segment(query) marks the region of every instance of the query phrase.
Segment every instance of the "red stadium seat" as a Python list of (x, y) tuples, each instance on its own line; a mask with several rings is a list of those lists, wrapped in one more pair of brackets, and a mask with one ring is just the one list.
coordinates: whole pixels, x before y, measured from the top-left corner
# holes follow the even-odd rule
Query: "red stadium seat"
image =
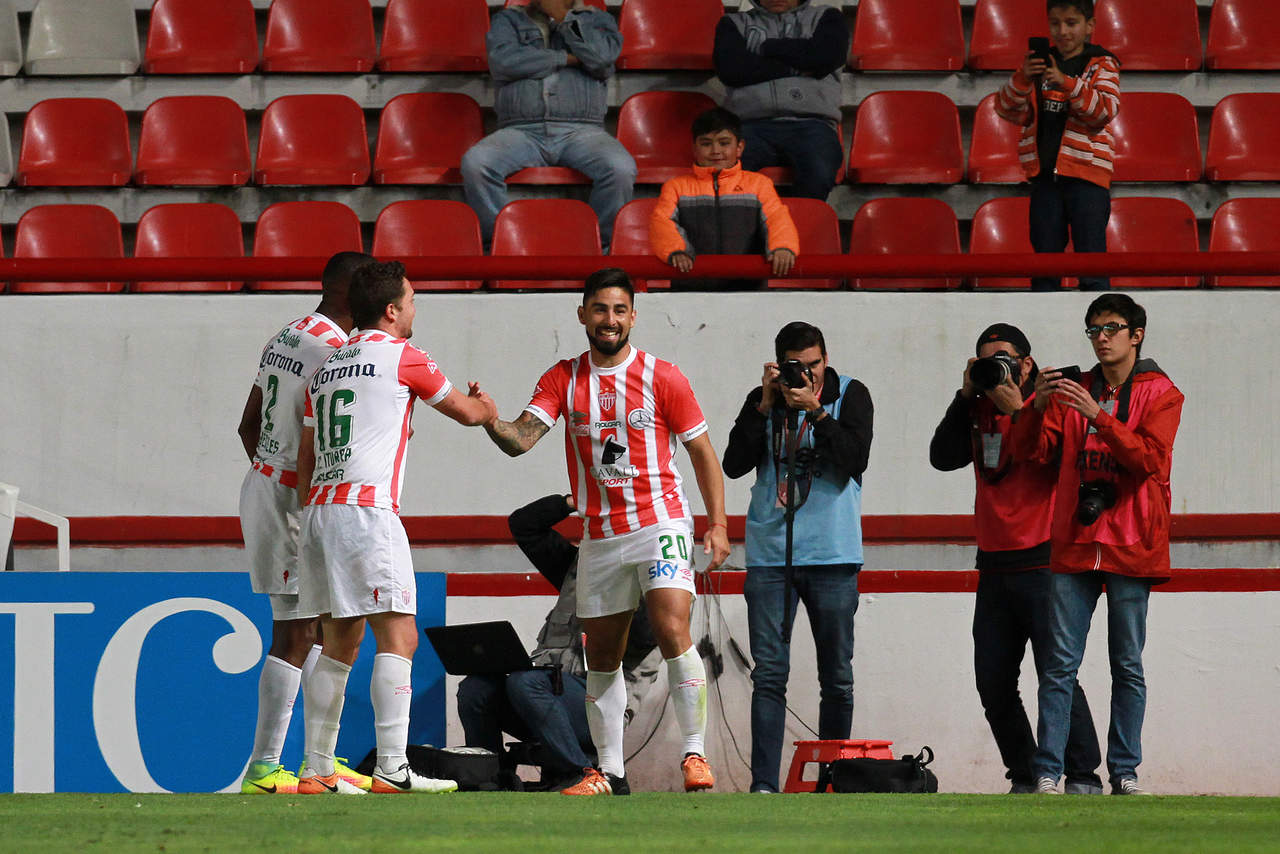
[(635, 94), (627, 98), (620, 108), (616, 136), (632, 155), (637, 164), (637, 182), (658, 184), (689, 172), (693, 160), (690, 128), (695, 117), (715, 106), (715, 102), (704, 93), (683, 91), (649, 91)]
[[(490, 256), (581, 256), (602, 254), (597, 218), (593, 210), (584, 202), (566, 199), (527, 199), (510, 202), (500, 211), (495, 223)], [(581, 281), (494, 280), (490, 285), (496, 289), (530, 289), (575, 290), (581, 287)]]
[(624, 43), (616, 67), (629, 70), (680, 69), (696, 70), (713, 69), (712, 56), (715, 29), (724, 12), (722, 0), (681, 0), (677, 15), (671, 0), (624, 0), (618, 23)]
[[(842, 250), (839, 222), (835, 210), (823, 200), (804, 198), (786, 198), (782, 200), (788, 209), (799, 234), (799, 256), (802, 260), (807, 255), (840, 255)], [(844, 283), (842, 278), (806, 278), (802, 279), (768, 279), (768, 287), (778, 289), (841, 289)]]
[(1280, 7), (1272, 0), (1214, 0), (1210, 17), (1204, 67), (1209, 70), (1280, 70)]
[(1108, 49), (1120, 57), (1124, 71), (1155, 70), (1195, 71), (1201, 67), (1202, 57), (1198, 13), (1196, 0), (1163, 0), (1153, 6), (1152, 0), (1102, 0), (1095, 7), (1096, 26), (1091, 41)]
[(1114, 160), (1114, 181), (1198, 181), (1202, 173), (1202, 160), (1197, 119), (1194, 107), (1184, 96), (1168, 92), (1125, 92), (1122, 96), (1122, 107), (1110, 126), (1115, 141)]
[[(1197, 226), (1194, 213), (1188, 205), (1179, 199), (1146, 197), (1124, 197), (1113, 199), (1107, 231), (1108, 253), (1145, 252), (1195, 252), (1199, 250)], [(1111, 276), (1111, 287), (1116, 290), (1150, 288), (1188, 288), (1200, 286), (1200, 276), (1181, 277), (1145, 277)]]
[[(68, 205), (54, 204), (33, 207), (21, 216), (17, 225), (14, 258), (123, 258), (123, 245), (120, 225), (115, 215), (107, 208), (96, 205)], [(12, 293), (117, 293), (124, 290), (123, 282), (15, 282), (11, 287)]]
[(867, 96), (859, 106), (850, 153), (847, 180), (852, 183), (957, 183), (964, 177), (964, 160), (957, 107), (945, 94), (926, 91), (880, 91)]
[(373, 165), (373, 181), (377, 184), (461, 184), (460, 165), (463, 154), (483, 136), (483, 120), (479, 105), (465, 94), (432, 92), (399, 95), (388, 102), (381, 114)]
[(959, 71), (964, 65), (964, 40), (959, 3), (955, 0), (859, 0), (849, 65), (856, 70), (929, 71)]
[(266, 185), (360, 185), (368, 181), (370, 174), (370, 158), (363, 110), (354, 100), (342, 95), (288, 95), (276, 99), (268, 105), (262, 116), (254, 183)]
[(968, 55), (968, 66), (975, 71), (1011, 70), (1022, 66), (1028, 50), (1027, 37), (1047, 35), (1045, 3), (1040, 0), (977, 0), (974, 7), (971, 42)]
[(156, 0), (152, 8), (143, 65), (146, 74), (245, 74), (253, 72), (260, 59), (254, 11), (251, 0)]
[[(444, 200), (410, 200), (391, 203), (382, 210), (376, 221), (371, 254), (381, 258), (401, 258), (407, 256), (484, 256), (479, 222), (473, 210), (463, 202)], [(479, 280), (413, 280), (415, 290), (442, 291), (479, 289), (483, 283)]]
[[(134, 258), (241, 258), (244, 254), (241, 224), (235, 212), (221, 204), (194, 203), (157, 205), (144, 212), (137, 222)], [(230, 292), (243, 290), (244, 281), (198, 282), (139, 282), (131, 286), (134, 292)]]
[(177, 96), (157, 99), (145, 112), (142, 121), (135, 180), (138, 185), (197, 186), (244, 185), (253, 174), (244, 114), (236, 102), (222, 96)]
[[(253, 251), (253, 257), (328, 257), (339, 251), (364, 251), (359, 219), (353, 211), (342, 203), (326, 201), (293, 201), (273, 204), (263, 211), (256, 224)], [(319, 291), (321, 282), (317, 281), (260, 281), (249, 283), (252, 290), (300, 291)]]
[[(650, 220), (652, 212), (658, 202), (658, 198), (644, 198), (632, 200), (622, 207), (615, 218), (609, 254), (613, 256), (648, 256), (655, 257), (650, 240)], [(639, 290), (668, 289), (671, 281), (664, 279), (634, 279), (635, 287)]]
[[(1031, 253), (1033, 249), (1030, 238), (1029, 223), (1029, 196), (1016, 196), (991, 199), (979, 206), (972, 219), (969, 254)], [(1030, 277), (974, 277), (975, 288), (986, 289), (1030, 289)]]
[(969, 181), (973, 183), (1018, 183), (1026, 180), (1026, 175), (1019, 161), (1017, 149), (1020, 136), (1020, 127), (999, 117), (995, 112), (996, 94), (992, 93), (980, 101), (973, 120), (967, 171)]
[[(605, 0), (585, 0), (585, 5), (590, 6), (607, 11), (607, 5)], [(504, 8), (515, 6), (524, 6), (529, 4), (530, 0), (505, 0), (504, 4)]]
[[(1209, 252), (1244, 251), (1280, 252), (1280, 198), (1241, 198), (1228, 201), (1220, 205), (1213, 216), (1209, 242)], [(1207, 282), (1211, 287), (1224, 288), (1257, 287), (1280, 288), (1280, 273), (1269, 276), (1209, 276)]]
[(1206, 177), (1212, 181), (1280, 181), (1280, 93), (1249, 92), (1229, 95), (1219, 101), (1212, 114), (1208, 143)]
[[(854, 217), (849, 250), (850, 255), (875, 254), (923, 255), (928, 254), (960, 254), (960, 243), (956, 216), (947, 204), (936, 198), (876, 198), (863, 204)], [(850, 288), (870, 290), (926, 290), (959, 288), (960, 279), (852, 278)]]
[(489, 25), (488, 4), (483, 0), (389, 0), (386, 6), (382, 42), (377, 68), (382, 72), (481, 72), (487, 70), (487, 55), (485, 38)]
[(127, 118), (122, 108), (111, 100), (95, 98), (57, 98), (42, 101), (34, 105), (26, 115), (17, 171), (17, 183), (21, 186), (123, 186), (129, 182), (133, 166)]
[(369, 0), (273, 0), (269, 11), (261, 67), (264, 72), (366, 73), (374, 69), (377, 59), (373, 18)]

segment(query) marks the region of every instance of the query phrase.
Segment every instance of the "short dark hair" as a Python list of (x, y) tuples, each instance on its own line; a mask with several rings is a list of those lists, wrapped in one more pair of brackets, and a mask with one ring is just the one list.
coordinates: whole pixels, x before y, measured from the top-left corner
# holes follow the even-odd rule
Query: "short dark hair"
[(787, 353), (806, 349), (817, 344), (822, 355), (826, 355), (825, 341), (822, 332), (816, 326), (802, 321), (793, 321), (782, 328), (775, 338), (775, 356), (780, 363)]
[(590, 298), (599, 291), (608, 288), (620, 288), (627, 293), (630, 300), (634, 305), (634, 287), (631, 277), (624, 269), (614, 267), (600, 269), (588, 276), (584, 283), (583, 294), (583, 305), (587, 304)]
[[(1130, 336), (1135, 329), (1145, 329), (1147, 322), (1147, 315), (1143, 307), (1126, 294), (1113, 292), (1104, 294), (1093, 300), (1086, 311), (1085, 322), (1087, 327), (1093, 318), (1106, 313), (1113, 313), (1122, 317), (1128, 325)], [(1141, 344), (1137, 348), (1140, 355)]]
[(329, 259), (324, 268), (321, 281), (324, 297), (330, 299), (337, 298), (346, 299), (352, 276), (357, 269), (365, 264), (376, 261), (374, 257), (365, 253), (356, 251), (343, 251), (335, 254)]
[(1094, 18), (1094, 4), (1093, 0), (1048, 0), (1046, 10), (1046, 14), (1057, 8), (1075, 7), (1083, 16), (1086, 20)]
[(738, 139), (742, 139), (741, 120), (736, 114), (722, 107), (714, 107), (703, 112), (696, 117), (692, 124), (692, 136), (694, 140), (702, 136), (723, 131), (729, 131)]
[(397, 261), (383, 262), (372, 261), (357, 268), (351, 276), (349, 299), (353, 323), (360, 329), (373, 327), (382, 316), (388, 304), (399, 304), (403, 293), (405, 274), (405, 266)]

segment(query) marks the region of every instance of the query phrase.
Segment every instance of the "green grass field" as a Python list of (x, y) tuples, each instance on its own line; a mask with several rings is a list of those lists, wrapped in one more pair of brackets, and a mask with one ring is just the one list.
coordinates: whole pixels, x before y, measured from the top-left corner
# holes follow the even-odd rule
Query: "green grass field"
[(626, 798), (567, 798), (552, 794), (473, 793), (436, 796), (371, 797), (249, 797), (233, 795), (0, 795), (0, 852), (342, 851), (353, 845), (370, 851), (543, 852), (689, 851), (704, 854), (715, 852), (908, 851), (1052, 852), (1077, 851), (1137, 852), (1280, 852), (1280, 798), (915, 795), (853, 795), (639, 794)]

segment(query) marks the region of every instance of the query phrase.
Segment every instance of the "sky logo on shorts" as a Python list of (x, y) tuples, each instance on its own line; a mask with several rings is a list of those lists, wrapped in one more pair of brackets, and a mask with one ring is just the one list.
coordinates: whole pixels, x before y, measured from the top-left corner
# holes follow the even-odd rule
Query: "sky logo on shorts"
[(665, 578), (676, 579), (679, 570), (678, 566), (674, 563), (666, 561), (657, 561), (648, 569), (648, 575), (650, 580), (657, 580)]

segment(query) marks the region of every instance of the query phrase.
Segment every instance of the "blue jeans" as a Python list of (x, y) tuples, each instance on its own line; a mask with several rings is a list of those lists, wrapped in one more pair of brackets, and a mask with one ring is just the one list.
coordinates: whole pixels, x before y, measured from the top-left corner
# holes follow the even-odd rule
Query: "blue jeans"
[(742, 158), (743, 169), (757, 171), (770, 166), (787, 166), (793, 169), (793, 182), (787, 195), (825, 200), (835, 184), (836, 176), (843, 160), (843, 149), (837, 133), (827, 122), (816, 119), (764, 119), (742, 122), (742, 134), (745, 146)]
[[(1026, 647), (1029, 640), (1038, 675), (1043, 669), (1044, 652), (1050, 647), (1049, 610), (1052, 573), (1046, 568), (1015, 572), (980, 572), (973, 617), (974, 663), (977, 691), (1010, 781), (1029, 786), (1036, 780), (1031, 764), (1037, 745), (1017, 686)], [(1074, 685), (1064, 759), (1067, 782), (1100, 785), (1096, 770), (1101, 762), (1097, 735), (1087, 700), (1077, 679)]]
[[(751, 788), (777, 791), (786, 712), (786, 691), (790, 667), (790, 645), (784, 641), (784, 568), (779, 566), (749, 566), (743, 593), (747, 606), (750, 649), (753, 660)], [(850, 736), (854, 701), (852, 659), (854, 648), (854, 619), (859, 601), (856, 572), (861, 564), (795, 567), (791, 598), (791, 615), (794, 620), (798, 600), (804, 602), (815, 644), (820, 692), (818, 735), (819, 739), (846, 739)]]
[[(1075, 252), (1106, 252), (1106, 231), (1111, 209), (1110, 190), (1079, 178), (1039, 174), (1031, 182), (1029, 222), (1031, 243), (1036, 253), (1060, 253), (1066, 249), (1069, 234)], [(1082, 291), (1109, 290), (1110, 278), (1080, 276), (1079, 287)], [(1033, 291), (1061, 290), (1061, 279), (1057, 277), (1033, 277), (1030, 284)]]
[(636, 174), (635, 162), (625, 147), (599, 125), (583, 122), (543, 122), (507, 126), (481, 139), (464, 154), (461, 164), (466, 202), (477, 212), (485, 245), (490, 245), (496, 215), (509, 200), (505, 178), (525, 167), (563, 166), (580, 170), (592, 180), (589, 202), (598, 217), (602, 243), (607, 247), (610, 241), (615, 216), (620, 208), (632, 199)]
[(569, 673), (563, 674), (563, 693), (558, 696), (553, 693), (550, 673), (532, 670), (515, 672), (504, 676), (468, 676), (460, 682), (457, 693), (457, 709), (468, 746), (483, 747), (500, 754), (503, 748), (502, 732), (506, 732), (524, 741), (539, 741), (551, 757), (543, 771), (544, 780), (564, 776), (595, 764), (595, 753), (586, 719), (585, 704), (585, 680)]
[(1145, 579), (1095, 571), (1080, 573), (1054, 573), (1051, 588), (1050, 629), (1053, 637), (1039, 684), (1038, 748), (1033, 764), (1037, 776), (1056, 779), (1061, 775), (1070, 717), (1072, 689), (1084, 652), (1092, 615), (1106, 584), (1109, 651), (1112, 681), (1111, 718), (1108, 735), (1107, 766), (1111, 782), (1136, 777), (1141, 758), (1141, 731), (1145, 712), (1146, 689), (1141, 656), (1145, 644), (1147, 611), (1151, 582)]

